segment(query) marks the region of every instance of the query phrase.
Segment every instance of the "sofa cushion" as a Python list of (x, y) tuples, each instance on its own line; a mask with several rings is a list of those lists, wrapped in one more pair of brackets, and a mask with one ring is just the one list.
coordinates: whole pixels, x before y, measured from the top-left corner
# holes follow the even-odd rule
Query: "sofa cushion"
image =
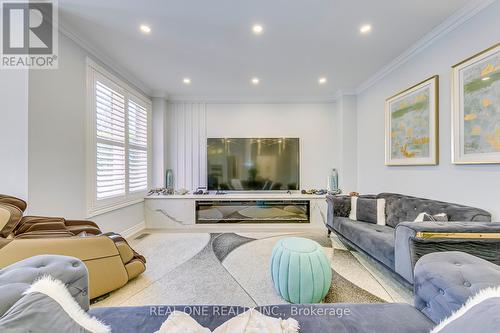
[(471, 297), (483, 289), (500, 285), (500, 267), (487, 261), (463, 252), (449, 251), (451, 252), (438, 252), (426, 255), (421, 258), (415, 266), (414, 288), (415, 300), (415, 307), (436, 323), (438, 323), (456, 311)]
[(267, 315), (284, 319), (293, 318), (299, 322), (300, 328), (300, 333), (370, 333), (376, 332), (391, 333), (428, 333), (434, 324), (426, 317), (409, 304), (386, 303), (376, 304), (351, 304), (336, 303), (332, 304), (290, 305), (289, 304), (264, 306), (255, 308), (262, 313)]
[(392, 269), (394, 269), (394, 229), (390, 227), (373, 224), (354, 221), (347, 218), (335, 217), (334, 229), (344, 237), (369, 254), (373, 257)]
[(68, 290), (74, 298), (84, 310), (88, 310), (89, 306), (88, 293), (88, 273), (85, 264), (77, 258), (57, 255), (41, 255), (28, 258), (10, 265), (0, 270), (0, 317), (15, 303), (22, 297), (22, 293), (27, 290), (33, 281), (45, 275), (49, 274), (53, 277), (64, 282)]
[(88, 315), (78, 304), (67, 289), (64, 283), (49, 276), (45, 276), (31, 284), (29, 289), (23, 292), (23, 297), (14, 304), (0, 319), (0, 331), (13, 333), (30, 332), (34, 333), (55, 332), (109, 333), (111, 330), (109, 326), (105, 325), (95, 318)]
[[(255, 308), (264, 315), (282, 319), (295, 318), (299, 323), (301, 333), (346, 333), (350, 332), (363, 333), (381, 332), (388, 333), (428, 333), (434, 325), (427, 317), (408, 304), (387, 303), (379, 304), (338, 304), (329, 304), (293, 305), (288, 304), (264, 306)], [(183, 311), (190, 314), (201, 325), (213, 330), (222, 323), (238, 314), (245, 312), (246, 308), (234, 306), (173, 306), (162, 305), (158, 306), (125, 307), (111, 308), (96, 308), (91, 310), (90, 314), (95, 316), (112, 327), (112, 332), (129, 333), (135, 332), (150, 333), (155, 332), (174, 310)]]
[(202, 326), (207, 328), (213, 330), (225, 322), (234, 317), (245, 312), (249, 308), (237, 306), (226, 306), (208, 305), (204, 306), (198, 305), (152, 305), (150, 306), (95, 308), (89, 311), (89, 314), (99, 319), (112, 328), (112, 332), (129, 333), (134, 333), (138, 332), (145, 333), (152, 333), (157, 331), (172, 312), (177, 311), (181, 311), (188, 314)]
[(491, 214), (484, 210), (480, 209), (456, 204), (421, 198), (392, 193), (381, 193), (376, 197), (386, 199), (386, 208), (387, 224), (395, 228), (399, 222), (405, 222), (414, 221), (421, 212), (426, 212), (432, 215), (442, 213), (446, 213), (450, 221), (478, 221), (491, 222)]
[(456, 312), (447, 318), (431, 331), (431, 333), (465, 333), (469, 332), (480, 333), (486, 333), (497, 332), (500, 327), (500, 318), (498, 314), (500, 311), (500, 287), (488, 288), (481, 291), (470, 299)]
[(365, 222), (382, 225), (386, 225), (385, 216), (385, 199), (378, 199), (358, 197), (351, 197), (351, 206), (352, 208), (349, 217), (350, 219)]

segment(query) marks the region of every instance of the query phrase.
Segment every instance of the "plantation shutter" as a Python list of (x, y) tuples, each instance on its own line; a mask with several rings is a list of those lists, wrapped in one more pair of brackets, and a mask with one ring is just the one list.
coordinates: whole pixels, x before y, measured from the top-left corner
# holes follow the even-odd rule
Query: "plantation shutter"
[(148, 179), (148, 154), (147, 150), (148, 140), (148, 115), (146, 107), (143, 106), (130, 99), (128, 101), (128, 143), (129, 151), (128, 158), (129, 180), (129, 192), (147, 191)]
[(87, 172), (89, 180), (87, 187), (87, 218), (143, 201), (148, 189), (150, 176), (149, 171), (151, 157), (149, 149), (150, 138), (151, 104), (149, 98), (91, 60), (87, 58), (87, 85), (89, 130), (88, 134), (90, 143), (87, 147)]
[(125, 103), (125, 96), (111, 87), (111, 84), (107, 84), (98, 79), (95, 81), (96, 141), (96, 195), (98, 200), (125, 195), (126, 185), (126, 169), (125, 165), (126, 147), (126, 126)]

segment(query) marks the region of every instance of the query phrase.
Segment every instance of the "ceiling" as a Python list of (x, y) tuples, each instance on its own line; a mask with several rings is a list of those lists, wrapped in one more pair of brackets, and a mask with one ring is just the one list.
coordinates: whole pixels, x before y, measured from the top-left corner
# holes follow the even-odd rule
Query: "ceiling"
[[(204, 97), (248, 98), (297, 97), (326, 98), (333, 95), (340, 89), (350, 90), (355, 88), (466, 4), (466, 0), (225, 0), (59, 0), (61, 24), (145, 84), (150, 93), (199, 98)], [(264, 32), (258, 36), (251, 32), (254, 23), (263, 24)], [(373, 30), (367, 35), (360, 34), (360, 25), (372, 24)], [(147, 35), (138, 30), (141, 24), (148, 24), (153, 31)], [(327, 78), (327, 84), (319, 85), (317, 79), (322, 76)], [(259, 77), (259, 85), (251, 85), (251, 77)], [(190, 86), (183, 83), (185, 76), (191, 79)]]

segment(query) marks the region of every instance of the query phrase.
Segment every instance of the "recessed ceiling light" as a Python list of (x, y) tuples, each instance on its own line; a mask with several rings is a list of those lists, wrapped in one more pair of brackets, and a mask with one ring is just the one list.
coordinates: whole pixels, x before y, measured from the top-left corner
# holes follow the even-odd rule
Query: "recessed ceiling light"
[(263, 26), (259, 24), (254, 24), (252, 28), (253, 33), (257, 35), (258, 35), (262, 34), (263, 30)]
[(318, 83), (321, 84), (326, 84), (327, 82), (327, 78), (325, 77), (321, 77), (318, 79)]
[(191, 84), (191, 79), (186, 77), (186, 78), (183, 79), (183, 83), (187, 85)]
[(364, 34), (369, 33), (372, 29), (371, 25), (367, 24), (360, 26), (360, 32)]
[(255, 78), (252, 78), (251, 82), (253, 83), (251, 84), (258, 85), (260, 81), (259, 82), (259, 78), (253, 77)]
[(490, 77), (486, 77), (482, 78), (483, 81), (487, 81), (490, 80)]
[(140, 25), (140, 28), (141, 32), (146, 33), (144, 34), (149, 34), (151, 32), (151, 28), (147, 25), (143, 24), (144, 25)]

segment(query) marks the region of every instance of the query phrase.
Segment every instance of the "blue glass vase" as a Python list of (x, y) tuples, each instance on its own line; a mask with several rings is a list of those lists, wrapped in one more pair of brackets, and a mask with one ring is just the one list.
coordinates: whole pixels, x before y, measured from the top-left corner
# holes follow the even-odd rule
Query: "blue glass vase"
[(165, 186), (166, 188), (169, 193), (174, 191), (174, 179), (173, 170), (171, 169), (167, 169), (166, 174)]
[(328, 178), (328, 191), (330, 192), (334, 192), (338, 190), (338, 172), (336, 168), (332, 169)]

